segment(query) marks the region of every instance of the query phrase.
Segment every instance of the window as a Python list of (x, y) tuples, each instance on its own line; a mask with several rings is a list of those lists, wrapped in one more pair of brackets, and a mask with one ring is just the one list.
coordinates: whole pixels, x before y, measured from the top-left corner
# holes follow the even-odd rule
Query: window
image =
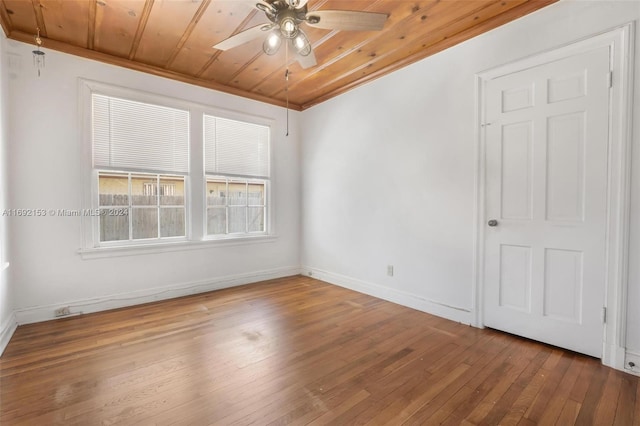
[(247, 233), (258, 233), (265, 232), (266, 198), (266, 182), (262, 180), (246, 180), (218, 177), (207, 177), (207, 234), (212, 235)]
[[(142, 240), (156, 240), (186, 236), (186, 216), (185, 177), (188, 173), (189, 121), (189, 111), (101, 95), (92, 94), (92, 125), (94, 166), (97, 173), (99, 238), (100, 243)], [(145, 173), (146, 170), (162, 171), (162, 173)]]
[[(184, 176), (175, 176), (151, 174), (99, 172), (99, 202), (100, 242), (164, 238), (185, 236), (185, 199), (184, 194), (185, 180)], [(163, 190), (170, 187), (171, 191)]]
[(227, 118), (224, 111), (213, 113), (210, 107), (109, 86), (84, 80), (85, 97), (91, 107), (86, 111), (87, 135), (91, 137), (90, 159), (91, 188), (85, 191), (85, 206), (90, 217), (85, 220), (85, 248), (133, 246), (164, 243), (210, 241), (266, 236), (270, 235), (270, 123), (263, 119), (244, 118), (241, 114), (231, 113)]
[(266, 193), (269, 181), (269, 127), (204, 115), (205, 170), (207, 181), (206, 189), (207, 195), (206, 212), (207, 222), (206, 233), (210, 235), (266, 233)]

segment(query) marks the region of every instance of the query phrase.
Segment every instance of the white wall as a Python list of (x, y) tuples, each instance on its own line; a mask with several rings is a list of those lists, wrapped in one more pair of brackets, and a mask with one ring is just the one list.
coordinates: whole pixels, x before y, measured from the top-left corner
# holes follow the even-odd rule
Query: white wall
[(12, 290), (9, 277), (10, 271), (7, 267), (10, 257), (8, 246), (8, 230), (6, 216), (1, 215), (8, 206), (7, 200), (9, 175), (7, 169), (7, 114), (8, 86), (7, 82), (8, 70), (7, 59), (5, 55), (5, 48), (6, 38), (3, 33), (0, 37), (0, 356), (15, 328), (15, 322), (13, 318), (13, 312), (14, 308)]
[(21, 60), (10, 78), (9, 105), (9, 137), (11, 188), (10, 204), (12, 208), (37, 209), (81, 209), (82, 205), (81, 147), (86, 141), (81, 138), (78, 105), (79, 77), (269, 118), (276, 120), (272, 143), (273, 152), (273, 198), (277, 239), (273, 242), (221, 246), (163, 253), (84, 260), (77, 252), (81, 245), (81, 219), (76, 217), (11, 218), (11, 264), (16, 312), (19, 323), (51, 318), (55, 308), (71, 304), (73, 312), (87, 312), (224, 286), (297, 273), (299, 264), (299, 145), (297, 133), (297, 114), (292, 114), (293, 132), (284, 138), (284, 109), (145, 74), (68, 55), (46, 49), (46, 65), (39, 79), (32, 63), (32, 46), (9, 40), (6, 49)]
[[(322, 278), (464, 322), (471, 322), (474, 250), (475, 126), (475, 75), (483, 71), (590, 36), (640, 18), (640, 1), (569, 1), (558, 3), (398, 71), (306, 111), (302, 120), (303, 268)], [(640, 173), (635, 172), (633, 184), (632, 238), (627, 339), (628, 349), (640, 353), (640, 226)], [(636, 55), (636, 75), (635, 104), (640, 105), (640, 67)], [(640, 143), (640, 118), (636, 107), (634, 149)], [(640, 149), (634, 150), (633, 168), (640, 171)], [(388, 264), (395, 266), (395, 277), (386, 276)]]

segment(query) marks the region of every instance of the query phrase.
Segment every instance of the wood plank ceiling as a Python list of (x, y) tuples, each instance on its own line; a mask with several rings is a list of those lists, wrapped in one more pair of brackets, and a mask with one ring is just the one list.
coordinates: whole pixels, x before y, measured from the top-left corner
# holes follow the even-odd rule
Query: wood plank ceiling
[[(267, 56), (262, 51), (262, 40), (258, 39), (228, 51), (213, 50), (213, 45), (242, 30), (269, 21), (249, 0), (0, 0), (0, 22), (8, 38), (33, 44), (36, 28), (40, 28), (43, 41), (43, 50), (52, 49), (282, 106), (286, 104), (285, 77), (286, 61), (284, 49), (274, 56)], [(539, 9), (558, 0), (309, 0), (308, 10), (355, 10), (385, 13), (389, 15), (383, 31), (331, 31), (304, 26), (315, 53), (319, 65), (303, 70), (296, 61), (290, 64), (289, 97), (291, 109), (303, 110), (369, 81)]]

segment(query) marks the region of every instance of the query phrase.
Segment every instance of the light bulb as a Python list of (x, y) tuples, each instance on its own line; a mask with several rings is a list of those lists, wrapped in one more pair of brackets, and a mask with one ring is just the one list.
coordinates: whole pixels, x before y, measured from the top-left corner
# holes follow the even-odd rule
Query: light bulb
[(263, 44), (263, 51), (268, 55), (274, 55), (279, 49), (282, 42), (281, 36), (276, 32), (272, 32), (265, 40)]
[(301, 30), (299, 32), (293, 41), (293, 45), (297, 51), (299, 55), (304, 56), (308, 56), (311, 51), (311, 46), (308, 39), (305, 34)]
[(268, 37), (268, 41), (269, 45), (270, 48), (274, 48), (279, 44), (280, 40), (280, 39), (277, 34), (274, 33)]
[(295, 37), (298, 32), (298, 30), (293, 18), (289, 17), (285, 17), (280, 24), (280, 31), (284, 37), (290, 39)]

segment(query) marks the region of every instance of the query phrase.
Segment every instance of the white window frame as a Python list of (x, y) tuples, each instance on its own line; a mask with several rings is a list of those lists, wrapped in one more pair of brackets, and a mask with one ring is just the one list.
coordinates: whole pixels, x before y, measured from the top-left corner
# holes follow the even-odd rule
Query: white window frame
[[(109, 247), (143, 243), (154, 243), (174, 241), (186, 241), (188, 224), (187, 210), (188, 198), (188, 175), (184, 174), (178, 174), (142, 172), (135, 172), (123, 170), (119, 171), (111, 170), (105, 168), (95, 169), (96, 180), (95, 183), (99, 188), (99, 174), (126, 175), (127, 179), (128, 193), (128, 201), (127, 205), (100, 205), (99, 198), (94, 211), (99, 211), (108, 215), (120, 215), (123, 209), (127, 209), (128, 229), (128, 240), (113, 240), (101, 241), (102, 237), (100, 227), (100, 215), (96, 216), (93, 221), (93, 226), (96, 226), (95, 235), (98, 235), (100, 247)], [(132, 197), (132, 178), (137, 178), (149, 175), (149, 179), (155, 179), (155, 187), (158, 188), (163, 177), (172, 178), (170, 177), (184, 178), (184, 195), (185, 201), (183, 205), (166, 205), (161, 203), (161, 197), (158, 193), (150, 195), (156, 197), (156, 203), (153, 205), (139, 205), (133, 204)], [(133, 239), (133, 211), (137, 209), (153, 209), (157, 210), (157, 237)], [(171, 208), (183, 208), (185, 213), (185, 235), (164, 237), (161, 234), (161, 210)], [(99, 197), (99, 191), (95, 191)]]
[[(205, 231), (208, 239), (232, 238), (241, 235), (264, 235), (268, 233), (268, 219), (269, 217), (267, 201), (270, 193), (270, 180), (262, 178), (248, 178), (225, 174), (206, 174), (206, 180), (205, 185), (210, 181), (225, 181), (225, 206), (209, 206), (205, 201), (205, 208), (204, 217), (206, 223), (209, 209), (220, 209), (224, 208), (226, 217), (226, 232), (223, 234), (208, 234), (208, 224), (205, 223)], [(248, 231), (248, 214), (245, 217), (245, 232), (233, 232), (229, 230), (229, 207), (243, 207), (247, 213), (249, 208), (256, 207), (264, 209), (263, 216), (264, 230), (258, 231)], [(245, 183), (245, 189), (244, 194), (245, 200), (245, 205), (235, 204), (229, 204), (230, 195), (229, 188), (229, 183)], [(264, 185), (264, 193), (263, 202), (261, 205), (249, 203), (248, 188), (252, 184)]]
[[(163, 170), (110, 170), (93, 166), (92, 122), (91, 118), (92, 94), (98, 94), (141, 102), (188, 110), (190, 115), (189, 172), (185, 177), (185, 237), (167, 237), (158, 239), (109, 242), (99, 242), (99, 223), (96, 217), (81, 215), (82, 225), (82, 245), (78, 252), (83, 259), (144, 254), (204, 248), (208, 246), (264, 243), (276, 241), (277, 237), (274, 226), (273, 167), (273, 149), (270, 149), (269, 165), (272, 172), (266, 184), (265, 205), (265, 231), (260, 233), (213, 235), (207, 235), (206, 222), (206, 175), (204, 171), (204, 151), (203, 118), (205, 114), (227, 119), (241, 121), (268, 127), (271, 141), (273, 133), (274, 120), (267, 117), (255, 116), (236, 111), (223, 109), (188, 101), (79, 78), (79, 111), (81, 116), (80, 137), (82, 141), (82, 170), (83, 182), (82, 209), (88, 211), (97, 208), (99, 199), (98, 188), (98, 170), (108, 172), (126, 172), (146, 174), (177, 175)], [(250, 181), (252, 177), (243, 177)]]
[[(271, 147), (272, 133), (270, 124), (253, 120), (247, 120), (246, 116), (239, 115), (216, 109), (210, 109), (205, 111), (202, 117), (203, 121), (202, 132), (204, 138), (204, 115), (211, 117), (250, 123), (269, 127), (269, 146), (268, 144), (269, 158), (268, 171), (267, 176), (261, 176), (241, 175), (232, 173), (214, 172), (209, 172), (203, 170), (204, 177), (203, 206), (203, 229), (206, 240), (217, 240), (234, 239), (246, 237), (256, 237), (269, 235), (273, 233), (273, 204), (271, 198), (273, 177), (272, 156), (273, 151)], [(224, 234), (208, 234), (207, 223), (208, 206), (206, 199), (206, 187), (208, 179), (215, 179), (216, 177), (231, 180), (239, 180), (249, 182), (259, 182), (265, 184), (265, 197), (264, 201), (265, 211), (265, 230), (260, 232), (232, 233), (228, 232)], [(205, 161), (205, 148), (203, 139), (202, 153)]]

